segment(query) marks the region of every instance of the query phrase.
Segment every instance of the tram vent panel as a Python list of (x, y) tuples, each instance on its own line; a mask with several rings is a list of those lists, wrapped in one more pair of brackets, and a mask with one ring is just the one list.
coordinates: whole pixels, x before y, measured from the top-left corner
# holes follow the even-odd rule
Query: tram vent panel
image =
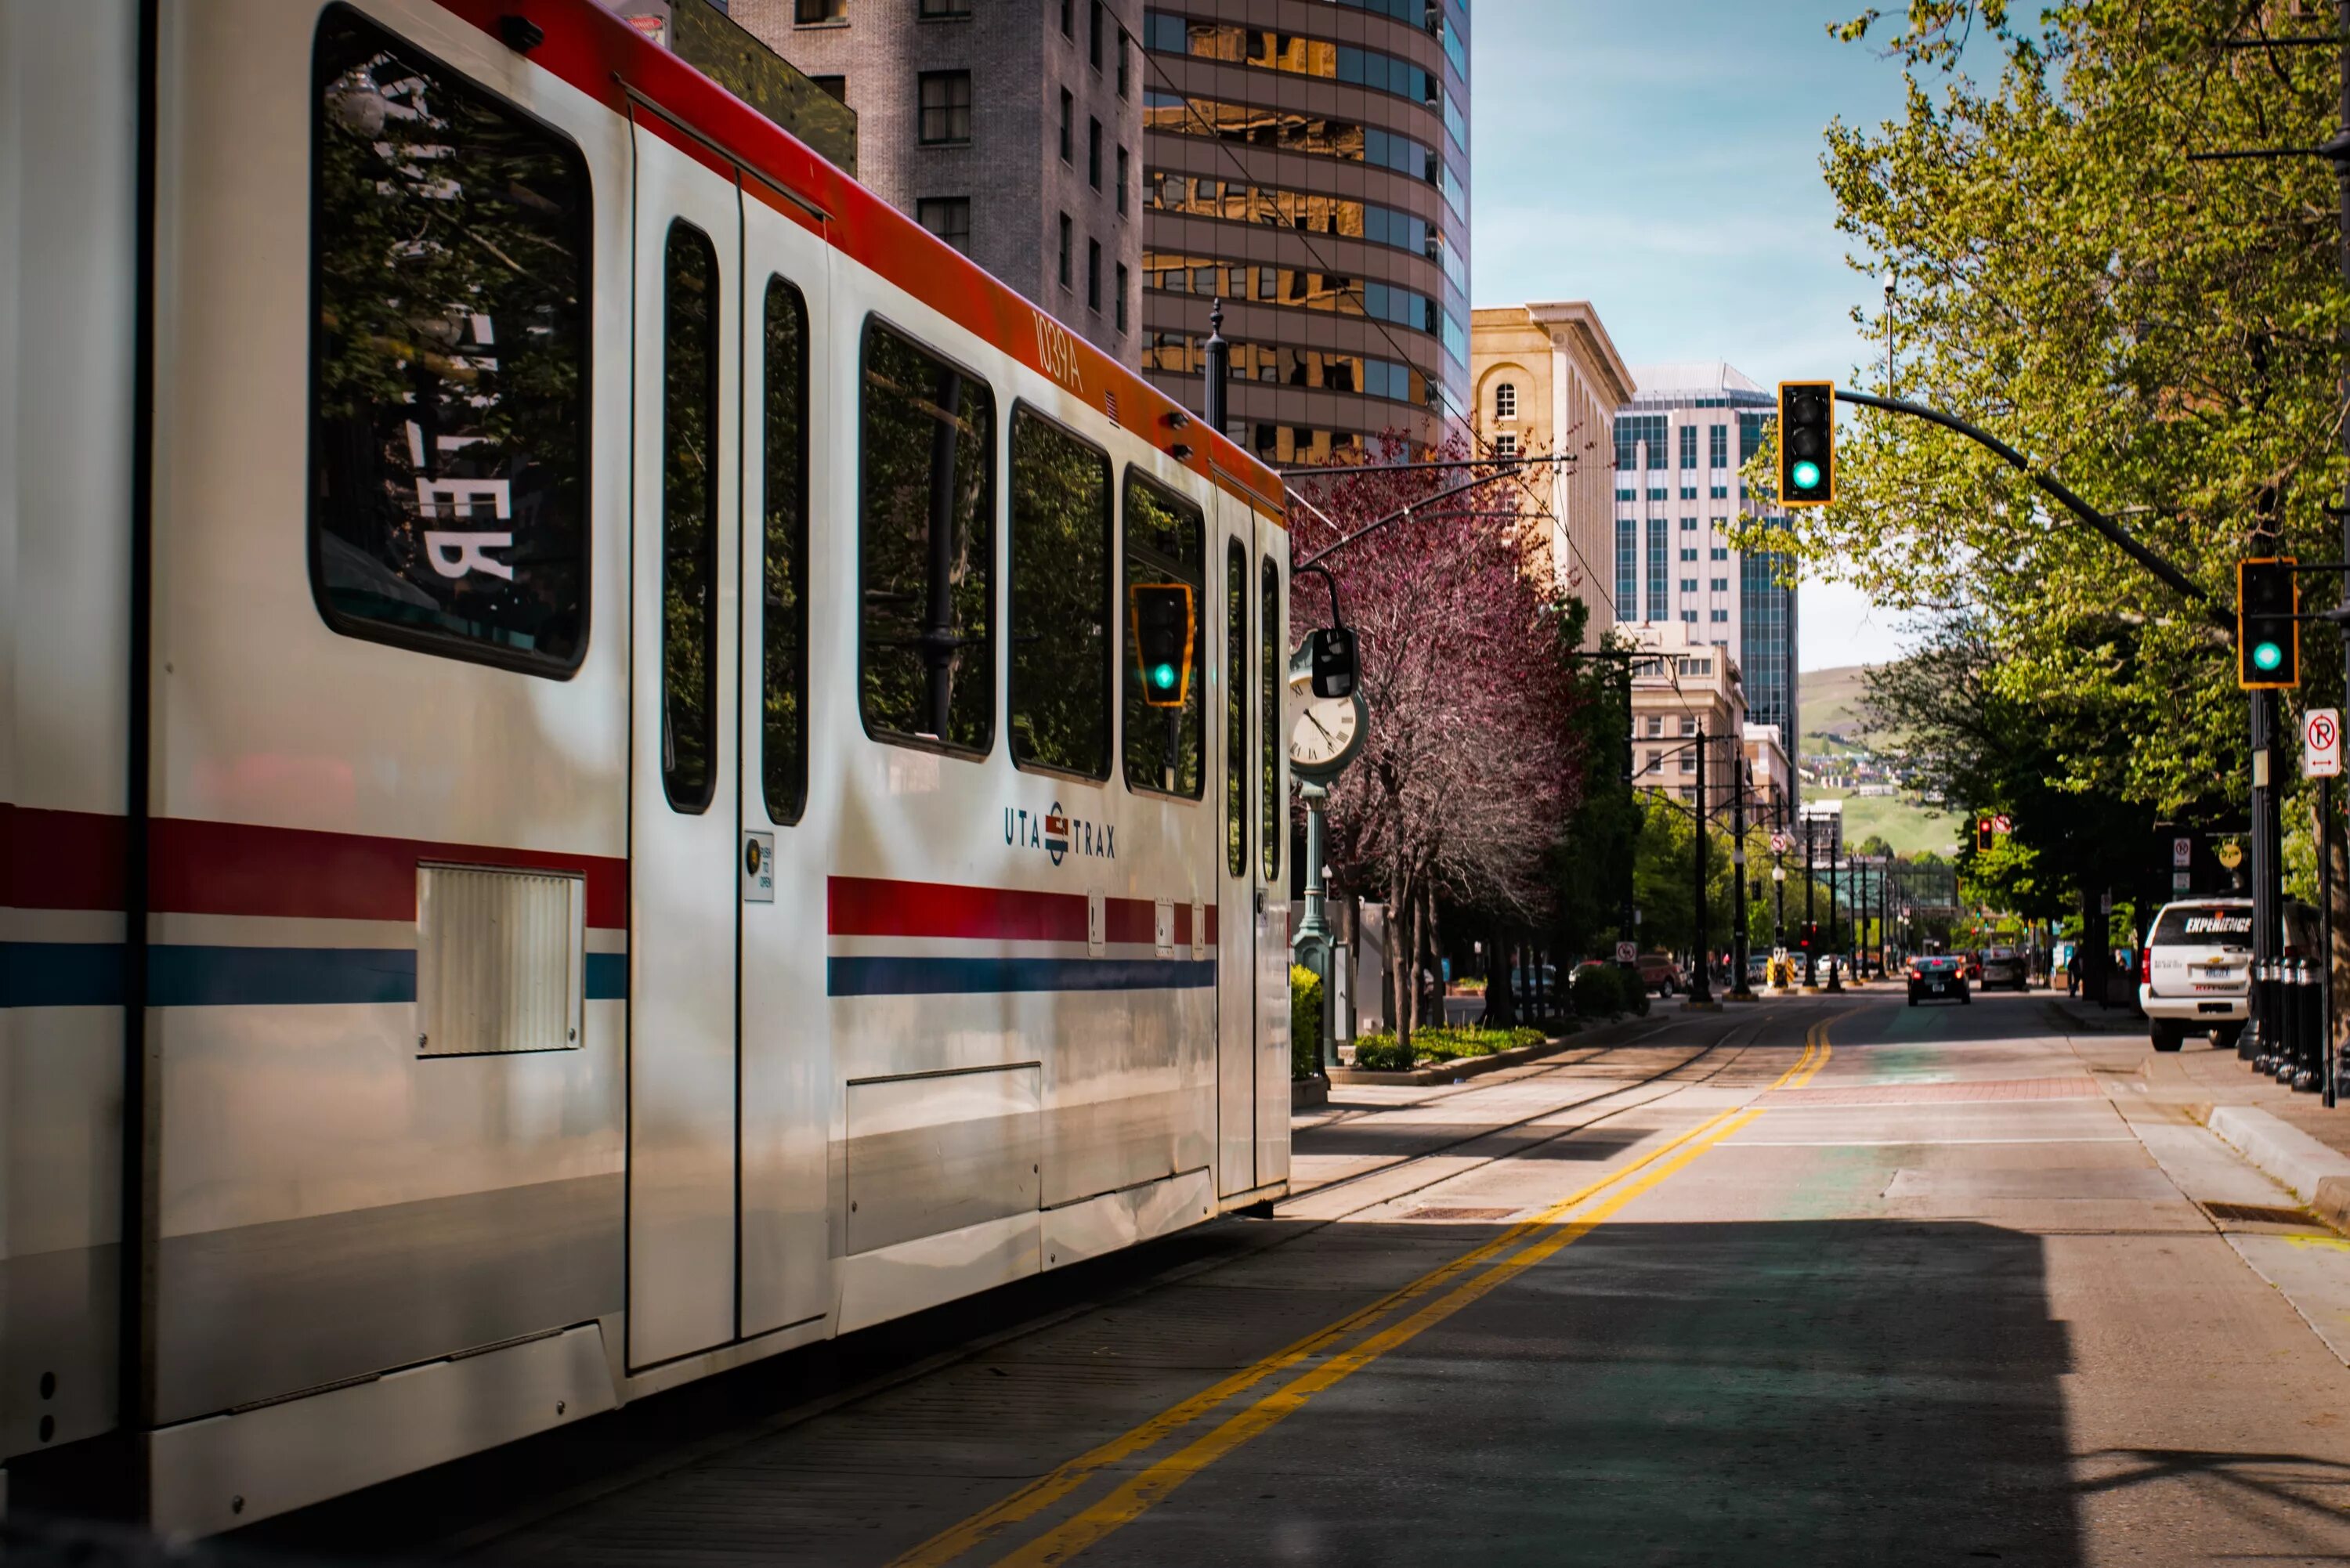
[(579, 874), (424, 864), (419, 867), (417, 952), (418, 1053), (427, 1055), (501, 1054), (578, 1048), (583, 1034), (585, 885)]

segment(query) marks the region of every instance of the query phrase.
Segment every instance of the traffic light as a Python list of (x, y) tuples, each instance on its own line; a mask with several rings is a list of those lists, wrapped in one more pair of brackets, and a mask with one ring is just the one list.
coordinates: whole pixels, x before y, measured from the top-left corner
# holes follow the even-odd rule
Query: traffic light
[(2240, 559), (2238, 577), (2238, 643), (2240, 687), (2248, 690), (2283, 690), (2298, 684), (2299, 649), (2294, 557)]
[(1834, 383), (1829, 381), (1783, 381), (1779, 389), (1779, 493), (1782, 505), (1823, 505), (1834, 501)]
[(1130, 588), (1130, 617), (1145, 704), (1149, 707), (1180, 709), (1186, 705), (1194, 647), (1193, 589), (1184, 583), (1134, 584)]
[(1988, 853), (1993, 848), (1995, 840), (1993, 820), (1989, 815), (1977, 816), (1975, 826), (1975, 847), (1978, 853)]

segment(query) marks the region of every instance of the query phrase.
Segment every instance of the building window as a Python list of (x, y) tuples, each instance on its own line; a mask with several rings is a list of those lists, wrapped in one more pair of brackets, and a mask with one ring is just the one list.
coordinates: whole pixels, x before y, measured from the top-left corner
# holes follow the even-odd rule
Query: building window
[(1059, 97), (1060, 112), (1058, 138), (1059, 157), (1064, 163), (1073, 164), (1073, 116), (1074, 101), (1072, 93), (1066, 89), (1061, 89)]
[(1685, 546), (1679, 550), (1679, 559), (1684, 562), (1695, 562), (1698, 558), (1698, 549), (1693, 546)]
[(1727, 577), (1715, 577), (1710, 580), (1711, 592), (1728, 592), (1729, 587), (1729, 581)]
[(1102, 66), (1102, 49), (1104, 36), (1105, 8), (1101, 0), (1091, 0), (1088, 26), (1088, 57), (1091, 68), (1098, 73)]
[(1497, 385), (1494, 395), (1494, 415), (1497, 420), (1513, 421), (1517, 416), (1517, 389), (1514, 383), (1505, 381)]
[(1694, 500), (1698, 498), (1698, 493), (1696, 488), (1692, 486), (1682, 486), (1679, 490), (1679, 499), (1685, 501)]
[(1102, 182), (1102, 146), (1101, 125), (1097, 118), (1088, 117), (1088, 163), (1087, 175), (1090, 185), (1097, 190), (1100, 189)]
[(1494, 452), (1496, 456), (1503, 458), (1514, 458), (1517, 452), (1517, 436), (1513, 433), (1501, 433), (1494, 438)]
[(1011, 441), (1009, 743), (1015, 763), (1068, 772), (1096, 781), (1107, 776), (1111, 753), (1112, 603), (1111, 465), (1101, 451), (1025, 407), (1015, 408)]
[(1724, 485), (1716, 485), (1710, 487), (1709, 498), (1715, 500), (1728, 500), (1728, 487)]
[(1699, 520), (1694, 517), (1684, 517), (1679, 520), (1679, 526), (1681, 531), (1696, 531), (1699, 526)]
[(869, 317), (865, 331), (861, 418), (859, 702), (865, 727), (872, 735), (982, 756), (991, 748), (993, 730), (993, 400), (985, 383)]
[(965, 70), (923, 72), (919, 79), (920, 98), (919, 141), (927, 145), (968, 143), (971, 138), (971, 74)]
[(1728, 550), (1726, 546), (1721, 545), (1712, 545), (1710, 552), (1710, 558), (1714, 561), (1726, 561), (1728, 557)]
[(1117, 39), (1117, 92), (1122, 99), (1129, 95), (1128, 39), (1121, 27)]
[(1651, 714), (1647, 716), (1645, 732), (1649, 738), (1660, 738), (1663, 734), (1663, 720), (1660, 715)]
[(1710, 427), (1709, 439), (1710, 467), (1719, 469), (1728, 465), (1728, 426), (1721, 424), (1715, 424)]
[(1073, 20), (1073, 0), (1060, 0), (1059, 10), (1059, 26), (1064, 36), (1074, 38)]
[(806, 791), (807, 631), (806, 559), (807, 329), (805, 302), (799, 291), (779, 276), (771, 276), (766, 288), (764, 357), (763, 470), (762, 759), (763, 794), (769, 818), (778, 824), (796, 823), (805, 808)]
[(1060, 286), (1066, 289), (1072, 286), (1073, 223), (1069, 215), (1064, 213), (1058, 219), (1058, 247), (1057, 274)]
[(1710, 611), (1710, 620), (1713, 623), (1721, 624), (1728, 622), (1729, 615), (1726, 608), (1717, 608)]
[(1698, 578), (1682, 578), (1679, 584), (1681, 591), (1686, 594), (1694, 594), (1698, 588)]
[(971, 0), (920, 0), (917, 14), (920, 19), (967, 19), (972, 16)]
[(960, 252), (970, 254), (970, 200), (964, 197), (920, 198), (917, 202), (917, 219), (921, 226)]
[(1198, 635), (1204, 596), (1204, 520), (1198, 508), (1128, 470), (1123, 491), (1124, 576), (1130, 610), (1137, 587), (1177, 583), (1190, 587), (1192, 621), (1188, 640), (1191, 668), (1184, 705), (1177, 710), (1149, 705), (1139, 660), (1123, 658), (1123, 752), (1125, 777), (1129, 788), (1197, 798), (1201, 792), (1204, 649)]
[(845, 104), (846, 100), (846, 77), (839, 75), (811, 77), (810, 80), (822, 91)]
[(1647, 546), (1647, 620), (1657, 621), (1666, 620), (1669, 611), (1668, 598), (1669, 585), (1667, 562), (1668, 535), (1666, 522), (1663, 518), (1648, 519)]
[(1100, 310), (1102, 302), (1101, 272), (1102, 251), (1098, 241), (1089, 238), (1087, 242), (1087, 290), (1088, 309), (1097, 313)]
[[(317, 222), (309, 226), (312, 284), (322, 317), (311, 338), (309, 570), (317, 604), (336, 632), (561, 678), (577, 669), (587, 647), (589, 317), (585, 309), (593, 200), (588, 171), (574, 145), (346, 10), (336, 7), (317, 25), (312, 162)], [(355, 112), (353, 87), (364, 83), (382, 118)], [(503, 266), (484, 245), (532, 257), (529, 268)], [(424, 306), (420, 299), (466, 301), (463, 311)]]
[(847, 0), (795, 0), (795, 23), (806, 26), (846, 22)]
[(1115, 328), (1121, 335), (1128, 328), (1129, 269), (1121, 262), (1115, 267), (1116, 296), (1114, 303)]
[(1695, 469), (1696, 465), (1696, 426), (1684, 424), (1679, 428), (1679, 467), (1684, 470)]
[(1127, 215), (1128, 209), (1128, 191), (1130, 177), (1129, 151), (1122, 146), (1117, 150), (1116, 161), (1117, 190), (1115, 198), (1117, 213), (1121, 216)]
[(717, 428), (719, 277), (716, 253), (707, 235), (680, 220), (670, 224), (664, 265), (661, 525), (662, 543), (661, 628), (661, 748), (664, 793), (672, 809), (690, 815), (706, 810), (714, 795), (716, 725), (717, 491), (708, 457)]

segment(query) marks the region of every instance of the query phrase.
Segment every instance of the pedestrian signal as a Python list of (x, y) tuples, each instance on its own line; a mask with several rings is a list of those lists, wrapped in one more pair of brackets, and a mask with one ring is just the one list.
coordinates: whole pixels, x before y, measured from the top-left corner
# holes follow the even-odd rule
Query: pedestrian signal
[(1779, 493), (1782, 505), (1823, 505), (1834, 501), (1834, 383), (1829, 381), (1783, 381), (1779, 388)]
[(1194, 645), (1193, 591), (1190, 585), (1180, 583), (1134, 584), (1130, 588), (1130, 617), (1145, 705), (1179, 710), (1187, 703)]
[(2238, 643), (2240, 687), (2246, 690), (2283, 690), (2298, 684), (2299, 647), (2294, 557), (2240, 559), (2238, 577)]

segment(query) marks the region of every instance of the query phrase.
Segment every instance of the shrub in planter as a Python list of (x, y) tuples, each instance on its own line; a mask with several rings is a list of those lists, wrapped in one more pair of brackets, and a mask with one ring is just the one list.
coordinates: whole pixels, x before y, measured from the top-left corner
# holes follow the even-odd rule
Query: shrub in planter
[(1289, 971), (1292, 1009), (1292, 1071), (1294, 1079), (1313, 1078), (1321, 1069), (1322, 1045), (1321, 1035), (1324, 984), (1315, 972), (1301, 965), (1292, 965)]
[(1569, 999), (1573, 1011), (1578, 1017), (1604, 1018), (1620, 1010), (1621, 992), (1618, 977), (1621, 971), (1612, 966), (1579, 967), (1574, 973), (1569, 984)]
[[(1392, 1032), (1362, 1035), (1356, 1042), (1353, 1064), (1355, 1067), (1367, 1070), (1397, 1071), (1407, 1069), (1411, 1065)], [(1421, 1036), (1415, 1036), (1416, 1046)]]

